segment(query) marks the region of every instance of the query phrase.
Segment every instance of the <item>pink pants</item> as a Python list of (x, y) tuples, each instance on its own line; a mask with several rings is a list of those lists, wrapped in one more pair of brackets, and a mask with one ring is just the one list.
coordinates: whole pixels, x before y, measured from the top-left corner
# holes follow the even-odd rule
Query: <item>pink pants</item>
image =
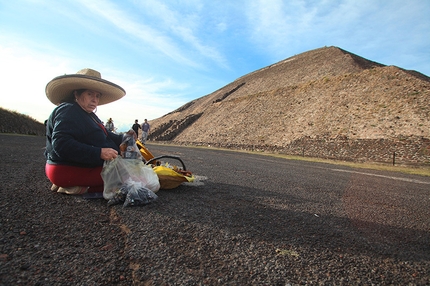
[(58, 186), (66, 188), (76, 186), (89, 186), (88, 192), (94, 193), (95, 192), (103, 192), (103, 181), (101, 176), (102, 166), (93, 168), (87, 168), (71, 166), (63, 165), (57, 165), (45, 164), (45, 171), (48, 178), (52, 183)]

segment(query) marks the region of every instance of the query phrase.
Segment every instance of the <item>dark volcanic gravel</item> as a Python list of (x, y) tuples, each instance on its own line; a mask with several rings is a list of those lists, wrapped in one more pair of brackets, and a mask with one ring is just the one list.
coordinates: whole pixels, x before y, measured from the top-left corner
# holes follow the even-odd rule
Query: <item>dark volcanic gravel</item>
[(308, 285), (430, 285), (430, 178), (353, 169), (331, 165), (292, 161), (269, 157), (223, 151), (149, 145), (149, 149), (156, 155), (166, 153), (180, 155), (189, 169), (196, 174), (198, 181), (191, 185), (183, 185), (173, 190), (159, 190), (158, 201), (146, 206), (124, 208), (120, 205), (109, 207), (104, 199), (85, 200), (81, 197), (54, 193), (49, 190), (50, 184), (44, 174), (44, 137), (0, 135), (1, 156), (0, 277), (0, 285)]

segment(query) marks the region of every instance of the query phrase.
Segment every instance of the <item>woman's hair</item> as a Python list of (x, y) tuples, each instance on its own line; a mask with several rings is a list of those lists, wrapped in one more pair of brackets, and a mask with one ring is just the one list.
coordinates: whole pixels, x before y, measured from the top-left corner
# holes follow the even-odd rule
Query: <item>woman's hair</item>
[(71, 96), (69, 96), (62, 101), (63, 102), (72, 103), (76, 101), (75, 95), (75, 91), (78, 96), (79, 96), (87, 89), (77, 89), (79, 90), (75, 90), (69, 95)]
[(79, 90), (74, 90), (73, 95), (74, 93), (75, 91), (79, 97), (86, 89), (77, 89)]

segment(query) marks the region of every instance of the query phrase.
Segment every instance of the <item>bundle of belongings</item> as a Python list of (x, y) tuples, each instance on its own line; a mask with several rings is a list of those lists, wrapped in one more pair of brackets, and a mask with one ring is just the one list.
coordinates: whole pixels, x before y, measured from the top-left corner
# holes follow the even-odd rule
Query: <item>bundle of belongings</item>
[[(156, 157), (138, 140), (136, 143), (144, 160), (146, 161), (146, 164), (151, 166), (157, 175), (159, 179), (160, 183), (160, 189), (172, 189), (177, 187), (184, 182), (193, 182), (194, 178), (193, 174), (189, 171), (187, 171), (184, 163), (180, 157), (172, 155), (163, 155)], [(163, 162), (162, 159), (173, 159), (181, 163), (181, 167), (167, 162)]]
[[(184, 182), (193, 182), (194, 178), (193, 174), (185, 169), (183, 161), (177, 156), (166, 155), (155, 157), (149, 151), (140, 141), (136, 141), (133, 136), (126, 135), (120, 147), (120, 156), (111, 161), (105, 161), (101, 175), (104, 182), (104, 186), (103, 197), (108, 201), (108, 205), (114, 205), (122, 203), (124, 207), (131, 206), (145, 205), (155, 201), (158, 197), (155, 193), (161, 189), (170, 189), (175, 188)], [(175, 159), (181, 163), (181, 167), (160, 160), (164, 158)]]

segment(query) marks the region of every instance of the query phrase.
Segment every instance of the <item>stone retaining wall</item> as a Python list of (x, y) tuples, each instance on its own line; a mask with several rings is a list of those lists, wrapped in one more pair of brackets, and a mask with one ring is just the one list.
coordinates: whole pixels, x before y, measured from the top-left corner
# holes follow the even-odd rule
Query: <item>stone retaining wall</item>
[(392, 164), (413, 165), (426, 165), (430, 166), (430, 139), (421, 137), (412, 136), (410, 137), (401, 137), (393, 139), (354, 139), (342, 138), (330, 139), (320, 138), (316, 139), (308, 138), (302, 138), (292, 142), (285, 146), (259, 145), (246, 145), (215, 142), (173, 142), (178, 144), (200, 146), (209, 146), (240, 150), (257, 151), (265, 151), (289, 155), (293, 155), (358, 162), (375, 162)]

